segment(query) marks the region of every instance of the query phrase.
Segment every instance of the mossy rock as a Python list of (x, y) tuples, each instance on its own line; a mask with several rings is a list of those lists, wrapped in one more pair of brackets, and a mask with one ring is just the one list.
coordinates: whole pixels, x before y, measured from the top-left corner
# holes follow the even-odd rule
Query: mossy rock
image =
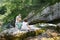
[(28, 37), (31, 37), (39, 35), (44, 32), (45, 32), (45, 30), (39, 29), (40, 30), (30, 31), (25, 33), (17, 34), (19, 36), (13, 35), (15, 36), (10, 35), (6, 36), (8, 35), (5, 35), (5, 39), (8, 40), (23, 40)]

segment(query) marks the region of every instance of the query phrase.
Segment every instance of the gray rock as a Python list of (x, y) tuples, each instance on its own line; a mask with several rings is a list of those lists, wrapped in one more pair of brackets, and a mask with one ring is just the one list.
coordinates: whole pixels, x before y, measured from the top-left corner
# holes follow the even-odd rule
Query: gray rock
[(29, 24), (40, 23), (46, 22), (47, 23), (59, 23), (60, 21), (59, 22), (60, 18), (60, 3), (57, 3), (53, 5), (47, 7), (39, 13), (36, 13), (38, 14), (33, 17), (29, 19), (28, 20)]
[(11, 28), (9, 29), (3, 30), (0, 34), (12, 35), (16, 34), (19, 30), (20, 29), (15, 28)]

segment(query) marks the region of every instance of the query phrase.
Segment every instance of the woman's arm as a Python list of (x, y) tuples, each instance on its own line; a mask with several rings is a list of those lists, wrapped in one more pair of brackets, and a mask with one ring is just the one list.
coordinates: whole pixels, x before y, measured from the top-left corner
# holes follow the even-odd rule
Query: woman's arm
[(30, 31), (31, 27), (30, 26), (27, 22), (27, 27), (28, 27)]

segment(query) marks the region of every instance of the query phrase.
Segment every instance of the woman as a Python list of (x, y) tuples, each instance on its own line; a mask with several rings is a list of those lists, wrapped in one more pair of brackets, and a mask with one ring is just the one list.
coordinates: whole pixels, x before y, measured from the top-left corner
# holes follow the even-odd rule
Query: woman
[(22, 26), (21, 30), (25, 30), (26, 31), (30, 30), (30, 26), (28, 24), (27, 19), (25, 19), (22, 24)]
[(15, 27), (19, 29), (21, 29), (22, 25), (21, 18), (21, 14), (19, 14), (16, 18)]

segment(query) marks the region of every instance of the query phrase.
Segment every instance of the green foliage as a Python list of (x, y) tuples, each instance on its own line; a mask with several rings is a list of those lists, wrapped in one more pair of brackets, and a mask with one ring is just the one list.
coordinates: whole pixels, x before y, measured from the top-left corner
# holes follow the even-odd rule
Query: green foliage
[(3, 7), (0, 7), (0, 14), (2, 14), (3, 15), (7, 10), (5, 6), (1, 6)]
[[(10, 22), (9, 21), (13, 20), (18, 14), (21, 13), (23, 17), (26, 17), (27, 13), (26, 13), (26, 15), (25, 14), (26, 11), (25, 11), (26, 9), (24, 9), (26, 3), (25, 3), (25, 0), (12, 0), (10, 1), (10, 0), (6, 0), (3, 4), (5, 4), (5, 6), (4, 7), (6, 7), (7, 10), (7, 12), (4, 14), (4, 17), (2, 15), (4, 23)], [(0, 12), (5, 11), (3, 10)], [(27, 5), (29, 5), (28, 3)], [(22, 10), (23, 8), (24, 10)], [(21, 10), (23, 11), (21, 12)], [(4, 9), (4, 8), (3, 8)], [(2, 14), (2, 13), (1, 14)]]

